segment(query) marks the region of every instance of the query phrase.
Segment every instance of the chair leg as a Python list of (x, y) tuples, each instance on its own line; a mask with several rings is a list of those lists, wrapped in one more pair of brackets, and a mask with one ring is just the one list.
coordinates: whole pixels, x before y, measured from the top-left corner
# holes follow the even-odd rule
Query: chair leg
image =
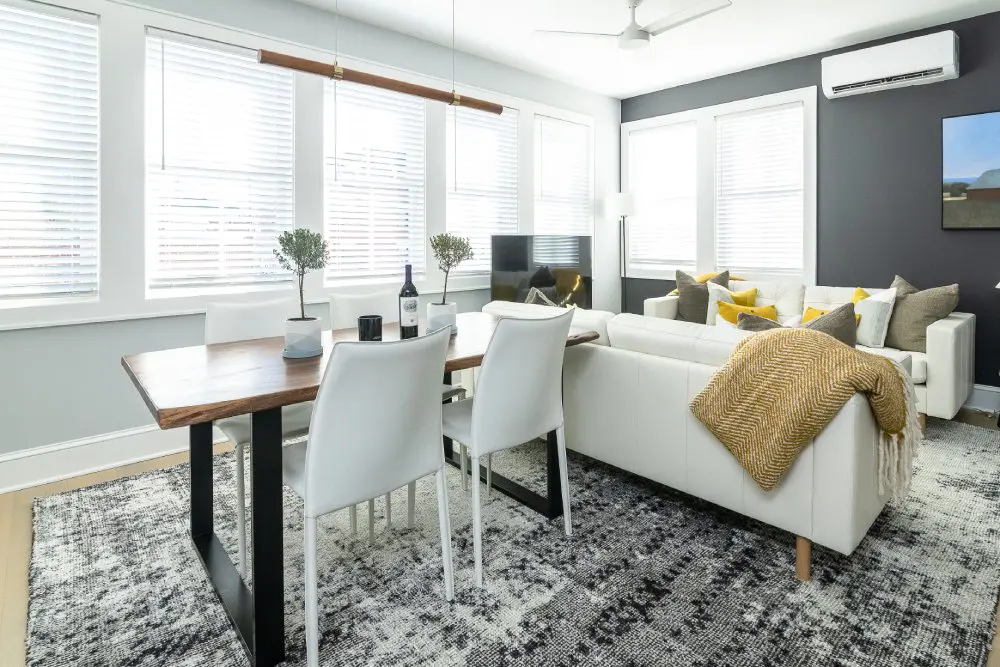
[(486, 497), (488, 501), (491, 497), (492, 481), (492, 453), (487, 455), (487, 464), (486, 487)]
[(357, 535), (357, 505), (351, 505), (349, 509), (350, 527), (353, 536)]
[(318, 622), (318, 595), (317, 572), (316, 517), (306, 517), (304, 528), (305, 576), (305, 602), (307, 661), (308, 667), (319, 667), (318, 652), (319, 635)]
[[(481, 505), (480, 498), (480, 485), (477, 478), (471, 486), (472, 490), (472, 503), (475, 569), (475, 585), (480, 588), (483, 587), (483, 570), (482, 537)], [(471, 462), (473, 469), (479, 471), (479, 457), (472, 456)]]
[(235, 472), (236, 480), (236, 518), (238, 529), (238, 571), (241, 577), (245, 578), (247, 570), (247, 557), (246, 504), (244, 472), (244, 444), (237, 443), (235, 447), (235, 454), (236, 468)]
[(387, 527), (391, 527), (392, 520), (391, 499), (391, 492), (385, 494), (385, 506), (386, 504), (385, 514), (387, 523)]
[(374, 499), (370, 499), (368, 502), (368, 516), (369, 538), (369, 544), (374, 544), (374, 520), (375, 506)]
[(572, 523), (571, 518), (567, 452), (565, 441), (564, 427), (560, 426), (556, 431), (558, 460), (559, 460), (561, 492), (562, 497), (565, 533), (568, 537), (572, 535)]
[(439, 519), (441, 538), (446, 600), (452, 601), (454, 597), (454, 575), (451, 536), (450, 516), (447, 495), (447, 485), (443, 467), (436, 472), (439, 513)]
[(408, 528), (413, 528), (415, 524), (415, 517), (416, 483), (415, 481), (408, 483), (407, 494), (408, 505), (407, 524)]
[(465, 445), (459, 444), (460, 467), (462, 491), (467, 491), (469, 487), (468, 486), (467, 465), (466, 450)]

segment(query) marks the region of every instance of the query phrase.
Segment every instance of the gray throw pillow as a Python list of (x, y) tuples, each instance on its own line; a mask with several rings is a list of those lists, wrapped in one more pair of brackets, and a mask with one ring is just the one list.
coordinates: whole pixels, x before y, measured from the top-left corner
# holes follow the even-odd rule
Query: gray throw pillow
[[(856, 346), (857, 328), (857, 322), (854, 311), (854, 304), (847, 303), (799, 327), (818, 331), (828, 334), (843, 343), (852, 347)], [(741, 330), (758, 332), (781, 327), (778, 323), (759, 316), (746, 313), (739, 313), (737, 326)]]
[[(679, 295), (677, 320), (705, 324), (708, 310), (709, 295), (707, 284), (703, 283), (698, 283), (695, 277), (682, 271), (676, 271), (676, 284)], [(729, 280), (729, 272), (725, 271), (707, 281), (728, 288)]]
[(906, 351), (926, 352), (926, 330), (929, 325), (949, 315), (956, 309), (959, 299), (959, 286), (956, 284), (918, 291), (915, 287), (897, 275), (891, 286), (897, 290), (897, 295), (885, 341), (886, 346)]

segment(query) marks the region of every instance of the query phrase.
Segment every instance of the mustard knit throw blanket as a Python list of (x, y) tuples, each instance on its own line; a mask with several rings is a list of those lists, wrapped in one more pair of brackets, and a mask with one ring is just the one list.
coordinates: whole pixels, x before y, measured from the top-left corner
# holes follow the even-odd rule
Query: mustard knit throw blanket
[(771, 491), (783, 478), (802, 449), (816, 437), (855, 393), (865, 394), (880, 428), (879, 460), (879, 491), (901, 498), (908, 491), (916, 449), (921, 436), (912, 381), (905, 369), (891, 359), (856, 350), (823, 333), (801, 328), (783, 328), (757, 333), (741, 341), (726, 364), (713, 377), (706, 388), (690, 403), (693, 413), (737, 459), (740, 464), (764, 491)]

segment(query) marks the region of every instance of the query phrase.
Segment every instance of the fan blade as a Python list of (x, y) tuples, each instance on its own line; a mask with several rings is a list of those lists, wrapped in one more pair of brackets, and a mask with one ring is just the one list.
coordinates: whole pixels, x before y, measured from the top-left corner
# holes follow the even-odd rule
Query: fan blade
[(678, 11), (650, 24), (643, 29), (652, 36), (656, 36), (669, 30), (731, 6), (731, 0), (707, 0)]
[(620, 34), (601, 33), (555, 30), (534, 30), (535, 34), (543, 35), (546, 34), (551, 35), (572, 36), (576, 36), (594, 38), (618, 38)]

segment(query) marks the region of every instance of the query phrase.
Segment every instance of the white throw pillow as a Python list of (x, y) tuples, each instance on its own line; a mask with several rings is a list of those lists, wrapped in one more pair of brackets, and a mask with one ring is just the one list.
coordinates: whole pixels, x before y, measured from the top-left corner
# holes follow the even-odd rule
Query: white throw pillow
[(890, 288), (857, 302), (855, 306), (855, 313), (861, 316), (857, 332), (857, 344), (873, 348), (883, 348), (896, 296), (896, 288)]
[(716, 325), (718, 313), (718, 302), (720, 301), (732, 304), (734, 303), (733, 299), (729, 290), (719, 285), (708, 283), (709, 296), (706, 320), (706, 324), (712, 326)]

